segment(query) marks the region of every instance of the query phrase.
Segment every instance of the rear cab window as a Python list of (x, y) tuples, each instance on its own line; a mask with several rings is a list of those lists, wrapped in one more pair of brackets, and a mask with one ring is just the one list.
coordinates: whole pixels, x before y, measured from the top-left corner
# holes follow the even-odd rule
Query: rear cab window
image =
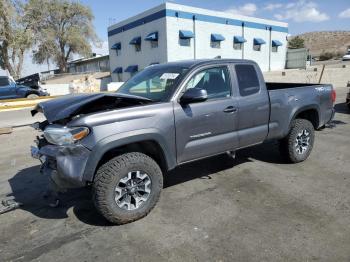
[(240, 95), (243, 96), (247, 96), (259, 93), (260, 89), (260, 84), (258, 76), (255, 68), (254, 65), (246, 64), (236, 64), (235, 68), (237, 79), (239, 90)]

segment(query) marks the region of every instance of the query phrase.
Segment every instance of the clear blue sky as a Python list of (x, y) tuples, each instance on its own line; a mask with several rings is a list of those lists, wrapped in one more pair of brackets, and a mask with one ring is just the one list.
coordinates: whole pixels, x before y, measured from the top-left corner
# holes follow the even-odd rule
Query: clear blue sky
[[(299, 0), (284, 1), (280, 0), (273, 1), (253, 0), (239, 0), (235, 1), (229, 0), (173, 0), (172, 2), (214, 10), (225, 11), (258, 17), (277, 20), (284, 21), (289, 23), (289, 30), (292, 35), (312, 31), (335, 30), (350, 30), (350, 0), (319, 0), (315, 1)], [(95, 29), (101, 40), (107, 40), (107, 28), (112, 21), (120, 21), (164, 2), (160, 0), (130, 0), (126, 1), (110, 0), (101, 1), (91, 0), (79, 0), (84, 4), (91, 8), (95, 16)]]
[[(280, 20), (289, 23), (289, 31), (292, 35), (313, 31), (336, 30), (350, 30), (350, 0), (292, 0), (288, 1), (278, 0), (269, 0), (265, 1), (261, 0), (172, 0), (171, 2), (214, 10), (225, 11), (263, 18)], [(108, 54), (107, 29), (111, 21), (118, 22), (165, 2), (161, 0), (102, 0), (98, 1), (94, 0), (79, 0), (84, 4), (90, 7), (94, 14), (95, 18), (94, 23), (96, 31), (99, 37), (103, 42), (101, 46), (93, 46), (93, 52), (100, 54)], [(23, 75), (28, 75), (40, 71), (48, 70), (48, 65), (33, 65), (30, 52), (26, 54), (23, 72)]]

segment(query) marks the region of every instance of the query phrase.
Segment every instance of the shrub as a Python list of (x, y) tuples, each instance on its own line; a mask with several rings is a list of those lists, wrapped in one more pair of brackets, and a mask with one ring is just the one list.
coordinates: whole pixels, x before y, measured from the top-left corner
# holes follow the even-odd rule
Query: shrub
[(319, 60), (322, 61), (329, 60), (335, 57), (335, 54), (331, 52), (324, 52), (320, 54)]

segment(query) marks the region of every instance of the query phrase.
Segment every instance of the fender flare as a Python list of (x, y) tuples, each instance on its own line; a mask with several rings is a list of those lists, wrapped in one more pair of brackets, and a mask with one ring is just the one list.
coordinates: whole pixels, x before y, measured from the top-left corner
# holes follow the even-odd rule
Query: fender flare
[(320, 110), (319, 105), (315, 104), (310, 104), (312, 105), (301, 106), (303, 107), (296, 108), (292, 111), (291, 116), (289, 120), (289, 124), (288, 129), (284, 135), (286, 135), (288, 134), (291, 127), (291, 124), (294, 119), (295, 119), (297, 115), (305, 111), (310, 110), (315, 110), (317, 112), (318, 116), (318, 125), (321, 118), (320, 114)]
[(145, 141), (153, 141), (157, 143), (160, 147), (162, 151), (165, 161), (167, 171), (175, 168), (176, 164), (176, 154), (171, 153), (175, 150), (170, 149), (168, 144), (165, 139), (162, 135), (158, 133), (156, 129), (142, 129), (124, 133), (119, 133), (105, 138), (99, 141), (92, 149), (87, 162), (84, 173), (83, 177), (85, 181), (92, 182), (94, 178), (95, 172), (98, 164), (106, 152), (114, 148), (124, 146), (133, 143)]

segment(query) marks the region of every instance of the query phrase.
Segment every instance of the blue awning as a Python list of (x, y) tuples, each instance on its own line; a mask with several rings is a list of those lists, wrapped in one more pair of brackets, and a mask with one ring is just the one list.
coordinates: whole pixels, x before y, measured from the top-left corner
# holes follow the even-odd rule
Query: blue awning
[(211, 41), (216, 42), (224, 41), (225, 40), (225, 36), (224, 38), (221, 34), (211, 34)]
[(130, 42), (129, 44), (134, 45), (140, 45), (141, 43), (141, 37), (134, 37)]
[(119, 42), (120, 43), (115, 43), (111, 48), (111, 49), (120, 50), (121, 50), (121, 43)]
[(272, 46), (276, 47), (280, 46), (283, 46), (283, 43), (277, 40), (272, 40)]
[(149, 34), (148, 34), (145, 39), (147, 41), (157, 41), (158, 39), (158, 32), (154, 32)]
[(262, 45), (267, 43), (263, 40), (264, 39), (259, 38), (254, 38), (254, 45)]
[(158, 62), (153, 62), (149, 64), (150, 66), (153, 65), (158, 65), (160, 63)]
[(131, 73), (139, 71), (138, 70), (138, 65), (131, 65), (127, 67), (124, 72), (128, 72)]
[(234, 43), (243, 43), (247, 41), (244, 37), (240, 36), (234, 36)]
[(187, 39), (194, 38), (194, 33), (191, 31), (184, 30), (180, 30), (179, 33), (179, 38), (182, 39)]
[(122, 67), (119, 67), (115, 68), (116, 69), (112, 72), (115, 73), (122, 73), (123, 71)]

